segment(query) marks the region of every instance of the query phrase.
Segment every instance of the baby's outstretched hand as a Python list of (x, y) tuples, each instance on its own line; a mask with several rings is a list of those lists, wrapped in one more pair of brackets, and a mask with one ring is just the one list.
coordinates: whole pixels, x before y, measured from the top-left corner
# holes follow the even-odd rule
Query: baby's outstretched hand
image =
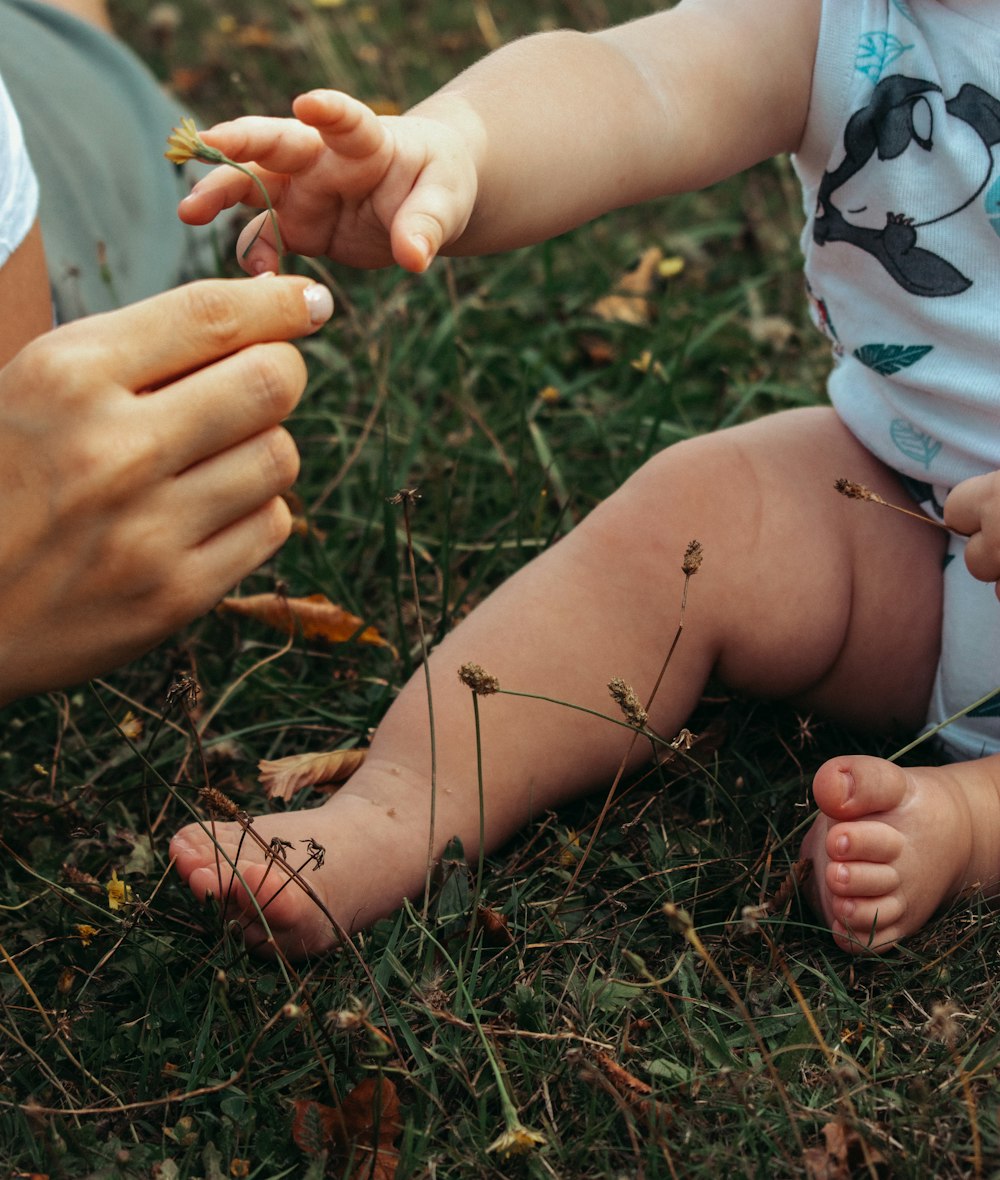
[(974, 577), (985, 582), (997, 582), (1000, 578), (1000, 471), (964, 480), (954, 488), (944, 503), (944, 522), (954, 531), (970, 537), (964, 554), (967, 567)]
[[(253, 171), (265, 185), (277, 215), (284, 247), (308, 256), (325, 256), (362, 269), (397, 263), (412, 272), (423, 272), (440, 249), (462, 234), (472, 212), (478, 190), (475, 165), (464, 139), (445, 124), (417, 116), (380, 117), (362, 103), (338, 91), (317, 90), (298, 97), (293, 104), (294, 119), (247, 117), (220, 124), (203, 133), (204, 141)], [(200, 181), (178, 207), (182, 221), (205, 225), (224, 209), (240, 203), (263, 208), (262, 196), (250, 177), (223, 165)], [(265, 213), (246, 226), (239, 241), (240, 264), (251, 274), (276, 269), (277, 256), (273, 229)]]

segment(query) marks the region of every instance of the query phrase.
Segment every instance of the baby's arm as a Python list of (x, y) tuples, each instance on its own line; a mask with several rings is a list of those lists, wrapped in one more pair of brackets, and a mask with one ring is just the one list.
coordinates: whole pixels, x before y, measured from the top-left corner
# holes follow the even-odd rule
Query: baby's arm
[[(268, 186), (288, 248), (362, 266), (384, 266), (393, 259), (411, 270), (422, 270), (436, 253), (486, 253), (542, 240), (615, 207), (712, 183), (772, 154), (797, 148), (807, 112), (819, 17), (818, 0), (686, 0), (675, 7), (598, 34), (558, 32), (523, 38), (486, 58), (401, 118), (380, 118), (347, 96), (324, 90), (299, 97), (293, 106), (295, 120), (245, 119), (218, 126), (204, 138), (239, 162), (251, 163)], [(200, 224), (239, 201), (260, 205), (248, 180), (222, 168), (202, 181), (180, 208), (183, 219)], [(251, 270), (274, 265), (270, 228), (266, 225), (244, 262)]]
[[(955, 487), (944, 502), (944, 522), (954, 531), (969, 537), (965, 553), (966, 565), (973, 576), (982, 581), (996, 583), (1000, 580), (1000, 471), (967, 479)], [(996, 591), (1000, 598), (1000, 584)]]

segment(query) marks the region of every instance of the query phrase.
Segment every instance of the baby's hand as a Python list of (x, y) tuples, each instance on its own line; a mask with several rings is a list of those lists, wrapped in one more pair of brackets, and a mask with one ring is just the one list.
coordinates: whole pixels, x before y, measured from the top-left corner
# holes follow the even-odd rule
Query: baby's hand
[[(322, 256), (361, 268), (382, 267), (394, 262), (415, 273), (425, 270), (439, 250), (463, 233), (477, 196), (477, 170), (463, 137), (443, 123), (415, 116), (377, 117), (367, 106), (343, 93), (320, 89), (298, 97), (293, 104), (294, 119), (247, 117), (218, 125), (202, 135), (206, 143), (252, 169), (263, 181), (276, 211), (285, 248), (300, 254)], [(178, 207), (182, 221), (205, 225), (224, 209), (240, 203), (263, 208), (260, 190), (246, 175), (222, 165), (200, 181)], [(240, 263), (250, 274), (276, 269), (275, 241), (269, 219), (264, 213), (245, 228), (239, 242)]]
[(944, 521), (952, 530), (970, 537), (964, 554), (967, 567), (974, 577), (985, 582), (997, 582), (1000, 577), (1000, 471), (965, 480), (954, 488), (946, 499), (944, 507)]

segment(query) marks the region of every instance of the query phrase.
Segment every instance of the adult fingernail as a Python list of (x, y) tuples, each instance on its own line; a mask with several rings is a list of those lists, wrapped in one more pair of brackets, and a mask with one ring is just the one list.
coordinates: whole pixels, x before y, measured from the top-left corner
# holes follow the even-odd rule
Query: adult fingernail
[(311, 323), (315, 326), (323, 324), (332, 316), (334, 308), (333, 296), (327, 288), (318, 284), (313, 284), (305, 289), (304, 295)]

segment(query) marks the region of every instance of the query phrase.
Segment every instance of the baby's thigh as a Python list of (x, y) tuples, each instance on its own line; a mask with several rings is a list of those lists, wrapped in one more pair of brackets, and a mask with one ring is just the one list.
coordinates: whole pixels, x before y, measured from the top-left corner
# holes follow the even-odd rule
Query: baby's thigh
[(844, 499), (833, 487), (840, 477), (865, 484), (891, 501), (908, 504), (895, 475), (864, 449), (828, 408), (787, 411), (673, 446), (650, 461), (585, 522), (590, 544), (607, 574), (623, 587), (623, 602), (636, 612), (676, 613), (676, 575), (687, 541), (697, 538), (705, 551), (703, 564), (689, 590), (684, 642), (706, 646), (715, 668), (732, 687), (757, 695), (804, 698), (853, 722), (922, 719), (939, 645), (940, 563), (945, 539), (932, 527), (873, 504)]

